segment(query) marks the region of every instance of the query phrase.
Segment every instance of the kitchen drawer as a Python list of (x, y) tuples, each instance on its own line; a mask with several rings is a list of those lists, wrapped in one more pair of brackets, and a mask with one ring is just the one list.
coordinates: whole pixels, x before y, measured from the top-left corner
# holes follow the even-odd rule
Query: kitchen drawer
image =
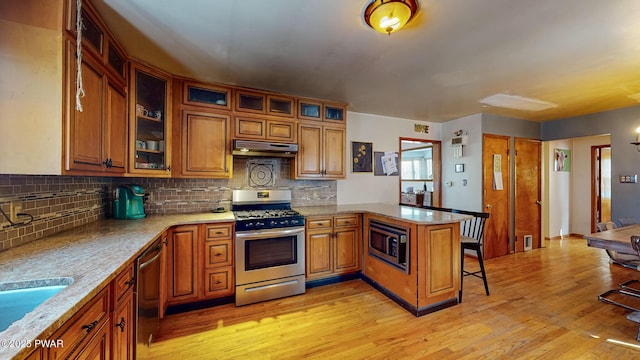
[(235, 287), (233, 267), (227, 267), (223, 268), (218, 268), (205, 270), (205, 280), (206, 278), (204, 293), (205, 297), (210, 297), (229, 296), (234, 294)]
[(329, 216), (328, 218), (317, 218), (307, 219), (306, 224), (307, 224), (307, 228), (311, 230), (316, 229), (331, 228), (332, 226), (332, 220)]
[(78, 355), (70, 356), (75, 352), (80, 350), (87, 345), (98, 331), (100, 326), (104, 324), (104, 319), (108, 318), (109, 308), (109, 287), (107, 287), (93, 298), (89, 303), (84, 306), (70, 319), (50, 337), (51, 340), (62, 341), (64, 347), (54, 347), (48, 348), (48, 354), (47, 359), (51, 360), (71, 358)]
[(213, 225), (206, 225), (205, 237), (205, 241), (229, 239), (232, 239), (233, 233), (233, 224), (217, 224)]
[(233, 244), (232, 240), (223, 240), (219, 241), (209, 241), (205, 243), (205, 268), (219, 267), (224, 266), (229, 266), (233, 265)]
[(114, 302), (113, 307), (115, 308), (120, 300), (127, 294), (127, 291), (132, 289), (135, 282), (134, 266), (131, 263), (127, 268), (120, 273), (113, 282), (113, 288)]
[(354, 215), (335, 216), (334, 219), (334, 225), (336, 228), (339, 227), (347, 227), (358, 226), (359, 224), (359, 216), (354, 214)]

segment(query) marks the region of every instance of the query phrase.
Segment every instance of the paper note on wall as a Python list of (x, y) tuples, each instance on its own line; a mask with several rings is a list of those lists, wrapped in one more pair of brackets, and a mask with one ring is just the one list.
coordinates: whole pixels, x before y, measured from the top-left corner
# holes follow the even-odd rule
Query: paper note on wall
[(493, 189), (496, 190), (503, 190), (502, 168), (502, 159), (501, 154), (494, 154), (493, 157)]
[(397, 163), (397, 158), (398, 154), (394, 152), (385, 152), (381, 159), (382, 162), (382, 166), (384, 171), (387, 176), (398, 172)]

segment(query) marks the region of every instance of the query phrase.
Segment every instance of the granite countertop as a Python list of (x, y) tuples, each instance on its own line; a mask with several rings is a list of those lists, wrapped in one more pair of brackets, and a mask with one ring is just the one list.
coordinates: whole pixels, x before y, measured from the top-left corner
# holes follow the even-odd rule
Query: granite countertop
[(461, 222), (472, 217), (467, 215), (444, 212), (408, 206), (400, 206), (391, 204), (371, 203), (369, 204), (335, 205), (321, 206), (294, 207), (295, 210), (306, 216), (338, 215), (344, 213), (369, 213), (383, 216), (398, 220), (419, 224), (444, 224), (454, 222)]
[[(0, 334), (0, 359), (10, 359), (17, 355), (25, 356), (32, 350), (8, 346), (6, 341), (31, 342), (36, 339), (46, 339), (115, 278), (117, 274), (133, 261), (159, 236), (170, 227), (178, 225), (235, 221), (232, 212), (219, 213), (180, 214), (148, 217), (140, 220), (123, 220), (109, 219), (101, 220), (50, 236), (0, 253), (0, 284), (65, 277), (74, 279), (72, 283), (27, 314)], [(421, 224), (439, 224), (463, 221), (470, 216), (390, 204), (355, 204), (349, 205), (293, 207), (305, 216), (334, 215), (345, 213), (370, 213), (404, 221)]]
[(0, 359), (9, 359), (19, 354), (24, 357), (32, 350), (11, 346), (6, 341), (31, 342), (36, 339), (46, 339), (111, 281), (121, 271), (132, 262), (160, 235), (169, 228), (176, 225), (234, 221), (233, 212), (220, 213), (182, 214), (159, 216), (152, 216), (139, 220), (123, 220), (107, 219), (94, 222), (23, 245), (0, 252), (0, 283), (6, 283), (65, 277), (74, 278), (72, 283), (12, 325), (0, 334)]

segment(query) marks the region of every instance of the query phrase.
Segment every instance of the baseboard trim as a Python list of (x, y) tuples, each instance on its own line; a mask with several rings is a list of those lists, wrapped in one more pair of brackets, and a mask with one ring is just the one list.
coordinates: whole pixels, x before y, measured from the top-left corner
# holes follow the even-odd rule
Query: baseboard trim
[(408, 311), (415, 316), (418, 317), (434, 312), (453, 306), (458, 304), (458, 299), (456, 298), (449, 299), (419, 308), (409, 303), (392, 292), (382, 286), (374, 280), (365, 275), (361, 275), (361, 279)]

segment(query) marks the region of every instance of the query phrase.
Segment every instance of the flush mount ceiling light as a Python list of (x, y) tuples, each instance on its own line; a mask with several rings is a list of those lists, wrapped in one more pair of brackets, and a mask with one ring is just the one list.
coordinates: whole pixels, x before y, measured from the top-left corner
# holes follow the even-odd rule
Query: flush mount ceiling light
[(557, 104), (533, 98), (529, 98), (520, 96), (498, 93), (479, 100), (480, 103), (496, 107), (516, 109), (519, 110), (536, 111), (540, 111), (559, 106)]
[(382, 33), (390, 34), (399, 30), (405, 26), (413, 17), (416, 13), (418, 9), (418, 4), (417, 0), (374, 0), (364, 9), (364, 19), (367, 24), (375, 30)]

